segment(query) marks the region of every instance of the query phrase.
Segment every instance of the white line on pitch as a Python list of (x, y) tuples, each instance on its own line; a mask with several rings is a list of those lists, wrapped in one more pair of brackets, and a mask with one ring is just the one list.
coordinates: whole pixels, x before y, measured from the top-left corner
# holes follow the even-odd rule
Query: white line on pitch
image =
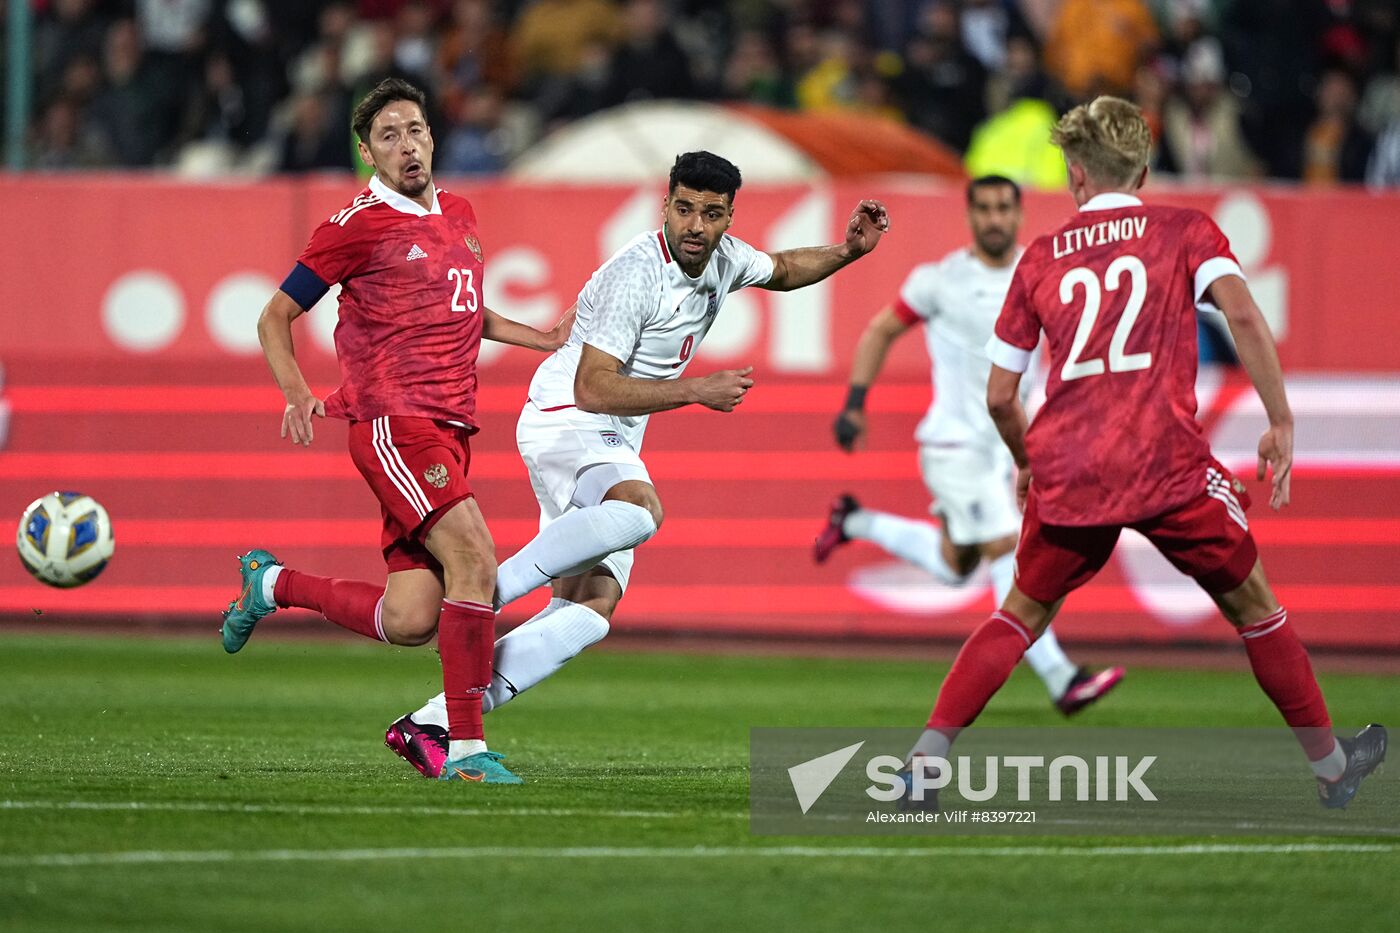
[(53, 810), (139, 812), (143, 811), (297, 815), (302, 816), (354, 816), (537, 817), (593, 817), (626, 819), (747, 818), (747, 811), (720, 812), (621, 810), (574, 808), (397, 806), (393, 805), (342, 805), (250, 804), (203, 801), (45, 801), (2, 800), (0, 810)]
[(962, 846), (908, 848), (787, 846), (779, 847), (572, 847), (568, 848), (492, 847), (394, 848), (327, 849), (121, 851), (8, 856), (0, 857), (0, 868), (113, 866), (126, 865), (253, 862), (343, 862), (437, 858), (446, 859), (628, 859), (679, 858), (885, 858), (964, 857), (1023, 858), (1029, 856), (1079, 857), (1181, 856), (1256, 854), (1275, 855), (1330, 853), (1392, 854), (1400, 851), (1400, 846), (1361, 844), (1300, 843), (1296, 844), (1201, 844), (1146, 846), (1060, 846), (990, 847)]

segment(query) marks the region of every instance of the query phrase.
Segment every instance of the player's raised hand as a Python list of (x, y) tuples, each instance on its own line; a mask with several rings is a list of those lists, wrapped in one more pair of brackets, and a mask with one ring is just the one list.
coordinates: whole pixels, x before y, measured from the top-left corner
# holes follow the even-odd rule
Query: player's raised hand
[(853, 452), (856, 447), (863, 439), (867, 425), (867, 420), (864, 412), (854, 409), (845, 409), (838, 415), (833, 425), (834, 436), (837, 444), (840, 448), (848, 452)]
[(847, 226), (845, 234), (845, 243), (847, 248), (854, 257), (862, 256), (874, 249), (883, 234), (889, 230), (889, 219), (885, 206), (879, 200), (861, 200), (853, 212)]
[(750, 366), (740, 370), (722, 370), (696, 380), (697, 401), (704, 406), (716, 411), (729, 412), (741, 403), (748, 390), (755, 383), (751, 376), (754, 367)]
[(1293, 431), (1290, 425), (1271, 426), (1261, 437), (1258, 448), (1257, 478), (1262, 481), (1266, 475), (1266, 468), (1272, 472), (1272, 488), (1270, 502), (1272, 509), (1279, 510), (1290, 502), (1291, 469), (1293, 456)]
[(280, 434), (282, 438), (290, 437), (293, 443), (309, 446), (314, 436), (312, 421), (313, 415), (325, 417), (324, 401), (309, 395), (304, 399), (288, 403), (284, 411)]

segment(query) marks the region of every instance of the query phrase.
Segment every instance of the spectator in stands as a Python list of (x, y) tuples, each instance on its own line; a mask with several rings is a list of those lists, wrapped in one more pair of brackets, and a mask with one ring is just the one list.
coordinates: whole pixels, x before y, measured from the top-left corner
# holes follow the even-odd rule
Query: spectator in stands
[(723, 95), (731, 100), (747, 101), (785, 108), (796, 107), (795, 90), (791, 78), (783, 69), (774, 46), (761, 31), (750, 29), (740, 33), (735, 41), (733, 50), (724, 68), (721, 81)]
[(1376, 189), (1387, 188), (1400, 188), (1400, 120), (1396, 120), (1381, 133), (1374, 148), (1368, 167), (1366, 182), (1369, 186)]
[(1366, 85), (1358, 112), (1358, 120), (1368, 132), (1379, 135), (1384, 129), (1400, 119), (1400, 37), (1390, 44), (1393, 57), (1386, 69), (1375, 75)]
[(625, 30), (620, 10), (610, 0), (534, 0), (523, 9), (515, 23), (511, 39), (527, 85), (534, 87), (551, 79), (571, 79), (585, 69), (596, 67), (597, 50), (601, 49), (605, 58), (624, 36)]
[(1191, 43), (1182, 66), (1182, 93), (1170, 97), (1163, 110), (1161, 140), (1165, 167), (1169, 165), (1184, 178), (1196, 181), (1230, 181), (1255, 176), (1258, 171), (1257, 162), (1244, 141), (1237, 103), (1225, 85), (1225, 65), (1219, 43), (1206, 37)]
[(1011, 38), (1026, 33), (1028, 27), (1014, 4), (1008, 4), (999, 0), (963, 0), (961, 12), (961, 36), (963, 45), (979, 62), (988, 73), (996, 73), (1004, 68)]
[(56, 171), (99, 168), (105, 164), (105, 155), (98, 140), (94, 139), (90, 131), (85, 131), (80, 119), (79, 109), (70, 99), (59, 97), (45, 109), (34, 144), (30, 165), (37, 171)]
[(35, 72), (35, 91), (38, 101), (48, 101), (60, 95), (68, 65), (76, 59), (86, 58), (93, 62), (101, 56), (110, 19), (99, 10), (95, 0), (55, 0), (45, 15), (37, 16), (34, 26), (32, 55)]
[(102, 139), (110, 163), (126, 168), (153, 164), (173, 135), (163, 112), (167, 97), (158, 83), (159, 77), (146, 65), (141, 40), (135, 23), (131, 20), (119, 20), (108, 30), (104, 45), (103, 70), (104, 86), (92, 102), (83, 132), (90, 132)]
[(1346, 71), (1334, 68), (1324, 72), (1316, 94), (1317, 116), (1308, 128), (1304, 139), (1302, 160), (1304, 181), (1309, 184), (1334, 184), (1338, 182), (1358, 182), (1364, 180), (1373, 140), (1355, 119), (1357, 95), (1353, 79)]
[(983, 105), (987, 75), (980, 62), (964, 48), (957, 9), (951, 3), (937, 2), (926, 8), (919, 33), (910, 39), (905, 51), (905, 70), (898, 80), (899, 95), (912, 123), (960, 152), (968, 146), (973, 129), (984, 116)]
[(280, 146), (277, 171), (295, 173), (321, 170), (352, 170), (351, 136), (347, 128), (332, 119), (333, 109), (324, 93), (303, 93), (294, 99), (292, 106), (292, 123)]
[(1138, 66), (1145, 61), (1158, 41), (1158, 30), (1150, 12), (1142, 0), (1063, 0), (1054, 18), (1046, 45), (1046, 69), (1072, 94), (1084, 100), (1103, 93), (1124, 94), (1131, 88)]
[(616, 105), (630, 100), (688, 98), (696, 96), (696, 85), (688, 58), (668, 26), (660, 3), (656, 0), (629, 0), (625, 9), (626, 39), (612, 56), (604, 102), (608, 105)]
[(795, 90), (799, 108), (806, 111), (825, 111), (852, 107), (857, 100), (856, 53), (854, 37), (835, 30), (818, 33), (816, 40), (819, 50), (814, 64), (798, 75)]
[(506, 32), (494, 16), (491, 4), (485, 0), (457, 0), (452, 7), (450, 19), (445, 29), (441, 30), (434, 66), (436, 86), (444, 97), (475, 93), (491, 87), (501, 94), (509, 93), (515, 84), (515, 69)]
[(450, 124), (435, 148), (434, 168), (443, 174), (487, 174), (501, 171), (505, 166), (506, 145), (505, 134), (501, 126), (502, 100), (496, 91), (489, 87), (483, 87), (474, 93), (457, 98), (454, 111), (449, 111)]

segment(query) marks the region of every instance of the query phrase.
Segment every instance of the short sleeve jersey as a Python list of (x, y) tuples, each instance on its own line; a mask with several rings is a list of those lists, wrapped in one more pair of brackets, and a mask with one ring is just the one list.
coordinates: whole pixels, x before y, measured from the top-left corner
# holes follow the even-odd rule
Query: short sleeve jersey
[[(574, 406), (573, 384), (584, 343), (622, 361), (621, 373), (627, 377), (658, 380), (678, 379), (685, 371), (699, 346), (716, 319), (728, 293), (743, 287), (766, 283), (774, 273), (771, 257), (736, 238), (724, 234), (701, 275), (691, 278), (672, 257), (662, 231), (656, 230), (637, 236), (617, 252), (592, 275), (577, 298), (577, 318), (569, 339), (538, 368), (530, 388), (530, 400), (544, 410)], [(644, 425), (647, 415), (619, 419), (629, 425)]]
[(376, 175), (357, 198), (318, 227), (282, 289), (308, 311), (332, 283), (342, 285), (334, 339), (342, 377), (341, 385), (325, 399), (327, 415), (360, 422), (384, 415), (409, 415), (459, 423), (475, 430), (476, 365), (482, 331), (483, 260), (474, 211), (467, 200), (437, 188), (432, 207), (427, 209), (383, 184)]
[[(985, 349), (1011, 282), (1015, 263), (1000, 267), (988, 266), (969, 249), (963, 247), (934, 262), (918, 265), (906, 278), (894, 307), (895, 314), (908, 324), (924, 323), (934, 390), (933, 403), (916, 430), (916, 439), (923, 445), (961, 445), (1000, 446), (1002, 442), (986, 408), (986, 390), (990, 367)], [(1028, 395), (1031, 383), (1028, 379), (1023, 386)]]
[(1096, 196), (1059, 230), (1035, 240), (1022, 258), (987, 350), (993, 364), (1022, 372), (1043, 330), (1051, 359), (1045, 400), (1030, 427), (1026, 442), (1040, 516), (1047, 524), (1073, 526), (1125, 524), (1162, 514), (1198, 495), (1210, 449), (1195, 419), (1197, 354), (1195, 308), (1215, 280), (1228, 275), (1244, 277), (1223, 233), (1207, 216), (1195, 210), (1144, 205), (1137, 198), (1117, 193)]

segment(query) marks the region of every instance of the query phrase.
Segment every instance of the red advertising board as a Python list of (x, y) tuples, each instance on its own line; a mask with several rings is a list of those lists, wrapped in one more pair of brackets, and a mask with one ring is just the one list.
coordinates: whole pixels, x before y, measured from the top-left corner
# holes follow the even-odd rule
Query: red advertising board
[[(234, 553), (258, 544), (313, 572), (370, 578), (378, 575), (376, 506), (345, 455), (343, 425), (321, 427), (311, 450), (294, 450), (276, 436), (281, 403), (261, 360), (252, 322), (315, 226), (356, 192), (339, 179), (194, 186), (141, 178), (0, 177), (0, 356), (12, 418), (0, 461), (0, 515), (53, 488), (79, 488), (105, 502), (117, 523), (118, 555), (98, 583), (69, 593), (41, 588), (14, 561), (0, 561), (0, 615), (216, 616), (232, 591)], [(755, 365), (759, 384), (738, 413), (680, 410), (655, 417), (644, 452), (669, 514), (664, 529), (642, 551), (617, 624), (631, 628), (912, 638), (961, 636), (992, 605), (987, 585), (949, 591), (863, 544), (845, 548), (828, 566), (814, 566), (809, 547), (831, 495), (848, 489), (875, 507), (925, 515), (929, 497), (919, 481), (911, 430), (930, 397), (927, 359), (916, 335), (902, 341), (872, 397), (871, 446), (852, 456), (834, 450), (829, 429), (856, 340), (868, 317), (891, 299), (910, 267), (960, 246), (966, 237), (960, 190), (874, 179), (831, 186), (743, 188), (732, 232), (767, 250), (832, 241), (859, 197), (879, 196), (889, 205), (894, 228), (877, 252), (817, 287), (781, 295), (752, 290), (732, 295), (694, 366)], [(1250, 517), (1281, 597), (1307, 639), (1319, 645), (1400, 649), (1400, 340), (1400, 265), (1385, 255), (1400, 238), (1400, 197), (1256, 189), (1152, 192), (1152, 197), (1205, 209), (1224, 227), (1279, 338), (1299, 423), (1295, 504), (1279, 516), (1257, 505)], [(659, 223), (662, 188), (527, 187), (494, 182), (447, 186), (472, 198), (482, 225), (487, 303), (508, 317), (552, 324), (599, 262), (630, 237)], [(1139, 541), (1125, 539), (1108, 570), (1071, 600), (1061, 622), (1065, 640), (1222, 641), (1232, 637), (1205, 600)], [(477, 440), (472, 479), (503, 555), (527, 540), (537, 526), (533, 500), (513, 446), (513, 420), (537, 356), (493, 346), (483, 357), (484, 430)], [(1201, 385), (1203, 423), (1223, 461), (1249, 467), (1263, 416), (1238, 376), (1207, 373)], [(333, 299), (299, 323), (298, 353), (318, 390), (335, 385)], [(1066, 196), (1027, 196), (1026, 238), (1057, 224), (1071, 207)], [(521, 619), (543, 597), (536, 595), (506, 615)]]

